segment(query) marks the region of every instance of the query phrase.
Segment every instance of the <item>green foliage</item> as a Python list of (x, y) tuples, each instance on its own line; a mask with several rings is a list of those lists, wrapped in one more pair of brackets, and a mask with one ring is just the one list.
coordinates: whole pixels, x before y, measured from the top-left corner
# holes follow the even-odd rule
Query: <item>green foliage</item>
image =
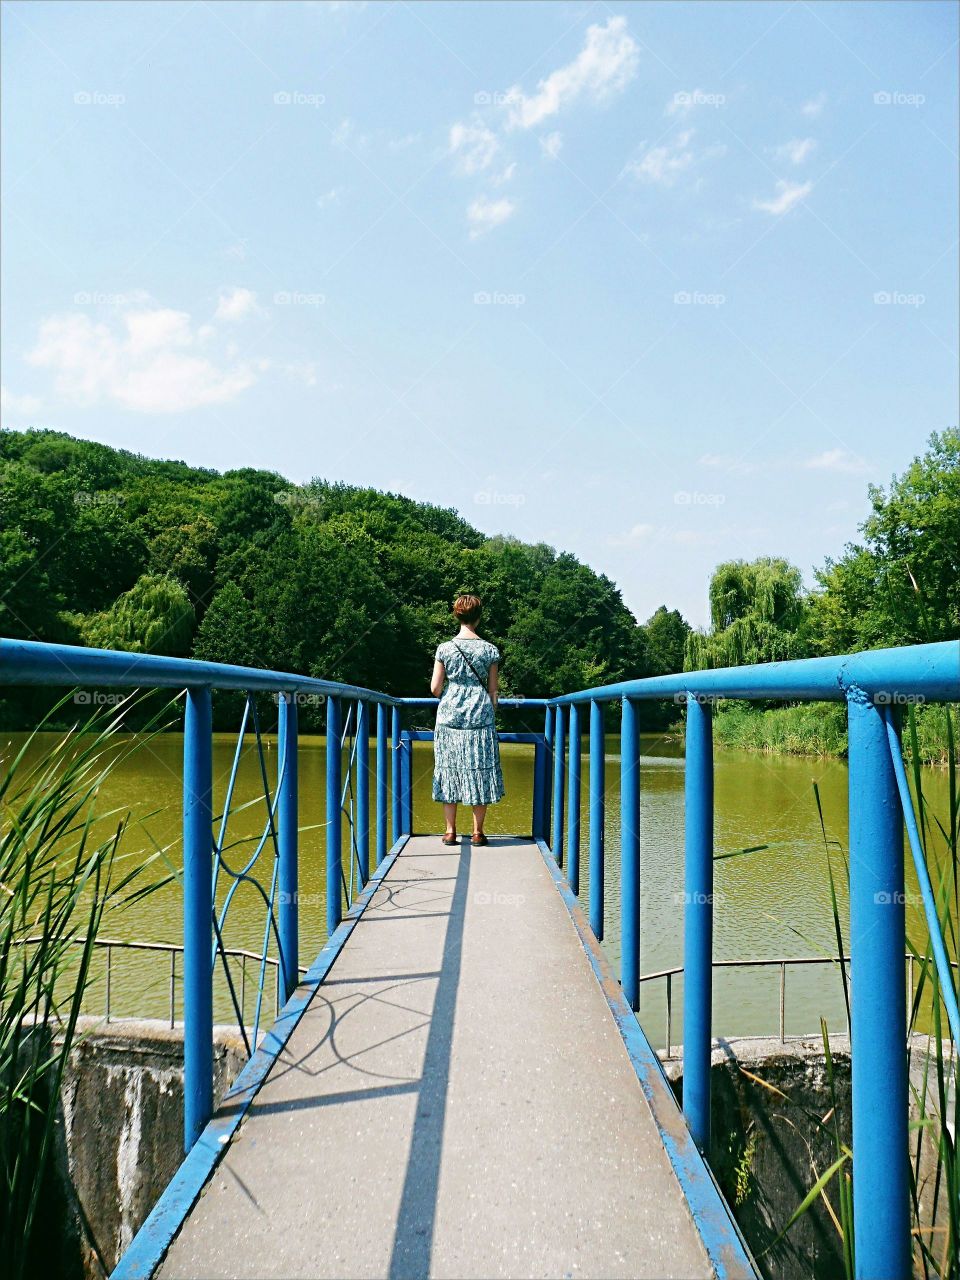
[(691, 670), (786, 660), (806, 656), (808, 649), (804, 634), (806, 604), (803, 596), (801, 571), (781, 558), (762, 557), (752, 562), (739, 560), (720, 564), (714, 572), (710, 584), (711, 629), (709, 633), (691, 632), (687, 639), (685, 667)]
[(684, 660), (687, 640), (691, 633), (691, 627), (677, 610), (667, 610), (666, 606), (660, 606), (645, 624), (648, 664), (652, 675), (672, 674), (684, 670)]
[(888, 491), (871, 485), (869, 492), (872, 512), (862, 526), (865, 544), (849, 545), (840, 560), (828, 560), (817, 576), (819, 588), (811, 600), (811, 642), (816, 651), (825, 653), (850, 651), (883, 645), (911, 644), (960, 637), (960, 432), (955, 428), (930, 436), (927, 453), (915, 459), (901, 477), (893, 477)]
[(194, 610), (184, 586), (172, 578), (155, 575), (143, 575), (130, 590), (119, 597), (107, 611), (76, 619), (84, 643), (92, 647), (123, 650), (140, 653), (161, 653), (177, 656), (185, 655), (189, 651), (194, 625)]
[(451, 633), (450, 602), (461, 589), (476, 592), (485, 600), (483, 629), (503, 650), (503, 692), (537, 696), (676, 667), (687, 623), (663, 607), (653, 618), (653, 666), (647, 661), (647, 638), (612, 582), (566, 554), (506, 537), (486, 537), (454, 512), (397, 495), (318, 480), (296, 487), (274, 473), (245, 469), (223, 473), (145, 458), (49, 431), (0, 435), (0, 601), (0, 634), (191, 656), (222, 662), (287, 669), (411, 695), (426, 688), (433, 648)]

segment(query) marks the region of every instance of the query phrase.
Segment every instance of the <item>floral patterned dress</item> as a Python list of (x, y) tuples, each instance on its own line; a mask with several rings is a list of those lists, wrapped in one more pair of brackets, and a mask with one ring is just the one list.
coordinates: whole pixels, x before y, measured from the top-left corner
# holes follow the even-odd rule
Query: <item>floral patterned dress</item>
[(434, 659), (444, 664), (447, 680), (438, 708), (434, 740), (435, 766), (433, 780), (433, 799), (438, 802), (477, 805), (495, 803), (504, 797), (504, 788), (493, 704), (487, 691), (487, 679), (490, 667), (501, 660), (496, 646), (480, 638), (463, 637), (440, 644)]

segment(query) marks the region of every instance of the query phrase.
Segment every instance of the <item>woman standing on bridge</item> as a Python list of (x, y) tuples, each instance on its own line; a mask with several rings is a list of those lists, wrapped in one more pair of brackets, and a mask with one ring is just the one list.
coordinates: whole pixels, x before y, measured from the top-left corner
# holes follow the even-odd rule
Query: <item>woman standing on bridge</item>
[(481, 614), (481, 601), (474, 595), (460, 595), (452, 608), (460, 627), (456, 637), (437, 648), (431, 685), (432, 695), (440, 698), (434, 738), (435, 767), (433, 781), (433, 800), (443, 803), (446, 829), (442, 840), (445, 845), (455, 845), (457, 804), (472, 805), (474, 822), (472, 844), (487, 845), (483, 827), (487, 806), (505, 796), (495, 722), (500, 654), (496, 647), (480, 637), (475, 629)]

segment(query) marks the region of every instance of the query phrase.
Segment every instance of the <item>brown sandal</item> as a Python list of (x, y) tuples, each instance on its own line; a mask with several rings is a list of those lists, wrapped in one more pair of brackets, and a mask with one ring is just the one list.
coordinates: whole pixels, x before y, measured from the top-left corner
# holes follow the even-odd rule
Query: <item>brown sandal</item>
[(481, 832), (472, 835), (471, 840), (472, 845), (477, 846), (484, 846), (488, 845), (488, 840), (485, 834)]
[(456, 833), (445, 833), (441, 838), (442, 843), (446, 846), (454, 846), (459, 842)]

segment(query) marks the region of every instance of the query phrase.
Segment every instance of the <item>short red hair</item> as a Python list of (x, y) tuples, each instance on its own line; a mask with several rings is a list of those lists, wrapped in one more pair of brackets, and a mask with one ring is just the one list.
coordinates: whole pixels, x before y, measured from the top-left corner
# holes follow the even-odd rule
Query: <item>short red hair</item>
[(453, 614), (459, 622), (471, 626), (475, 624), (481, 616), (482, 608), (481, 600), (477, 596), (470, 594), (462, 594), (457, 597), (453, 606)]

